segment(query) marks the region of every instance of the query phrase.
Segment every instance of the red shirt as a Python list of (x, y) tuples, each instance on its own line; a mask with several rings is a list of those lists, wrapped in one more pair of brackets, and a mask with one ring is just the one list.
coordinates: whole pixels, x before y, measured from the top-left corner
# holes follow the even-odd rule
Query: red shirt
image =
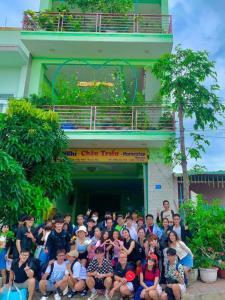
[(144, 276), (144, 281), (154, 281), (156, 277), (160, 277), (160, 273), (159, 269), (156, 269), (156, 270), (154, 273), (153, 270), (149, 270), (148, 271), (147, 266), (146, 264), (143, 268), (142, 266), (142, 272)]

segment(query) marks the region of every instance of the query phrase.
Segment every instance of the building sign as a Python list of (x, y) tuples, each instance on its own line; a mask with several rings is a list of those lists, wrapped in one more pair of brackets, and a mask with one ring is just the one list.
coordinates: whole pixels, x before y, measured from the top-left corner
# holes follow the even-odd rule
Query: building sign
[(119, 162), (128, 163), (147, 163), (148, 161), (148, 150), (146, 149), (67, 149), (65, 152), (66, 156), (73, 160), (73, 161), (80, 162), (108, 162), (115, 163)]

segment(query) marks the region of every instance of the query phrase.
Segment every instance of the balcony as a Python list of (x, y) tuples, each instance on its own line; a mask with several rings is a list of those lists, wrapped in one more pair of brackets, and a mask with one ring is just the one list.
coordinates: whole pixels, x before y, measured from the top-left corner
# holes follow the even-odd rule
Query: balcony
[(138, 14), (114, 14), (92, 13), (88, 14), (74, 13), (57, 13), (53, 12), (49, 13), (45, 12), (37, 12), (32, 14), (26, 13), (24, 14), (23, 25), (23, 31), (46, 31), (69, 32), (84, 32), (107, 33), (111, 33), (115, 32), (122, 33), (127, 33), (168, 34), (172, 34), (172, 17), (169, 15), (160, 15)]
[(175, 123), (173, 114), (166, 109), (160, 106), (109, 106), (74, 106), (59, 105), (55, 106), (45, 106), (44, 109), (52, 110), (58, 113), (62, 129), (72, 131), (87, 131), (91, 132), (100, 131), (129, 131), (133, 132), (138, 131), (169, 131), (171, 132), (175, 130)]

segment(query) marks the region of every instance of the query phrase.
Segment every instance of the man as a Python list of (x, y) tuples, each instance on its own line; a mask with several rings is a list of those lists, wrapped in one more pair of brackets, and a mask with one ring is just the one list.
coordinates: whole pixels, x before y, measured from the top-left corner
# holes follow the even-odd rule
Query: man
[(152, 234), (153, 234), (157, 235), (158, 239), (160, 239), (162, 234), (162, 232), (158, 225), (156, 224), (154, 224), (154, 218), (152, 214), (148, 214), (147, 216), (146, 214), (146, 235), (147, 237)]
[(116, 219), (117, 225), (115, 226), (115, 230), (119, 231), (119, 232), (123, 230), (124, 227), (125, 229), (125, 221), (123, 217), (123, 215), (119, 214)]
[(179, 263), (177, 261), (176, 250), (172, 248), (167, 249), (167, 254), (168, 262), (166, 266), (165, 272), (165, 276), (167, 284), (167, 286), (165, 290), (165, 292), (163, 292), (161, 296), (161, 300), (169, 300), (171, 299), (180, 300), (183, 295), (186, 291), (186, 287), (184, 281), (184, 270), (183, 266)]
[(95, 235), (94, 234), (96, 223), (92, 218), (90, 218), (87, 223), (87, 225), (88, 237), (91, 238)]
[(70, 234), (71, 237), (73, 233), (73, 225), (71, 221), (71, 219), (72, 219), (70, 214), (65, 214), (64, 217), (64, 224), (67, 224), (68, 226), (68, 230)]
[(110, 261), (105, 258), (104, 257), (104, 249), (103, 247), (99, 247), (95, 249), (95, 254), (96, 256), (90, 263), (87, 270), (87, 278), (86, 283), (91, 292), (91, 296), (87, 300), (92, 300), (98, 297), (98, 295), (96, 289), (105, 289), (105, 296), (106, 300), (110, 299), (109, 295), (109, 291), (111, 287), (112, 283), (113, 271), (112, 266)]
[(134, 271), (136, 270), (131, 269), (129, 264), (127, 262), (127, 254), (123, 251), (121, 251), (119, 257), (118, 263), (116, 266), (114, 273), (114, 285), (109, 294), (111, 298), (114, 296), (115, 292), (119, 291), (121, 297), (130, 297), (134, 291), (136, 286), (137, 286), (137, 282), (136, 278), (130, 282), (128, 282), (125, 276), (127, 272), (131, 270)]
[(191, 238), (191, 234), (187, 227), (185, 227), (185, 226), (181, 224), (181, 219), (179, 214), (174, 214), (173, 221), (174, 225), (172, 226), (172, 230), (176, 232), (180, 240), (182, 240), (185, 244), (187, 241), (187, 237)]
[(73, 298), (79, 291), (81, 296), (85, 296), (87, 294), (87, 290), (85, 289), (86, 283), (87, 274), (86, 273), (86, 269), (77, 259), (79, 255), (80, 254), (76, 251), (78, 250), (73, 250), (68, 253), (67, 252), (67, 256), (69, 263), (67, 266), (67, 271), (69, 276), (68, 281), (69, 287), (69, 291), (67, 295), (68, 298)]
[(98, 223), (98, 226), (96, 227), (99, 227), (101, 231), (105, 230), (106, 224), (108, 218), (112, 218), (112, 214), (108, 211), (106, 211), (104, 216), (104, 220), (102, 222)]
[(30, 252), (31, 252), (33, 244), (35, 244), (36, 243), (36, 239), (35, 239), (32, 227), (33, 227), (35, 218), (29, 214), (25, 219), (25, 224), (22, 226), (18, 228), (16, 239), (16, 245), (17, 255), (15, 252), (15, 258), (18, 258), (21, 251), (21, 249), (26, 249)]
[(28, 288), (28, 300), (32, 300), (35, 288), (35, 282), (34, 273), (36, 269), (36, 267), (29, 258), (30, 255), (28, 250), (25, 250), (21, 249), (20, 251), (19, 258), (13, 260), (10, 272), (8, 285), (4, 286), (0, 293), (4, 291), (9, 289), (13, 284), (14, 283), (18, 289)]
[(62, 219), (56, 219), (55, 222), (55, 228), (49, 235), (46, 244), (46, 251), (49, 255), (49, 260), (55, 259), (57, 250), (61, 249), (65, 249), (68, 253), (70, 249), (70, 237), (69, 233), (63, 230), (64, 220)]
[(76, 232), (80, 226), (84, 226), (85, 224), (84, 225), (85, 221), (84, 216), (82, 214), (78, 214), (80, 215), (77, 215), (77, 225), (75, 225), (73, 232), (73, 233), (77, 233)]
[(174, 211), (170, 209), (170, 205), (168, 200), (164, 200), (163, 203), (164, 211), (163, 209), (160, 213), (158, 210), (157, 215), (157, 223), (163, 222), (161, 221), (165, 218), (167, 218), (169, 221), (170, 225), (172, 225), (173, 221), (174, 213)]
[(133, 220), (131, 216), (127, 216), (126, 221), (126, 227), (129, 231), (131, 238), (136, 241), (138, 240), (138, 237), (137, 232), (134, 226), (133, 225)]
[(138, 218), (138, 214), (136, 210), (133, 210), (132, 214), (131, 214), (133, 225), (136, 231), (137, 231), (137, 224)]
[(113, 219), (112, 217), (108, 217), (106, 220), (105, 232), (106, 231), (108, 231), (109, 237), (110, 238), (112, 238), (112, 236), (114, 228), (113, 223)]
[(67, 291), (65, 291), (67, 287), (68, 283), (68, 278), (67, 267), (66, 267), (68, 263), (65, 259), (66, 257), (66, 253), (64, 249), (59, 249), (56, 254), (56, 258), (57, 258), (53, 263), (48, 266), (39, 284), (40, 289), (42, 296), (41, 300), (47, 300), (49, 295), (49, 292), (55, 292), (54, 299), (57, 300), (61, 300), (61, 297), (66, 294)]

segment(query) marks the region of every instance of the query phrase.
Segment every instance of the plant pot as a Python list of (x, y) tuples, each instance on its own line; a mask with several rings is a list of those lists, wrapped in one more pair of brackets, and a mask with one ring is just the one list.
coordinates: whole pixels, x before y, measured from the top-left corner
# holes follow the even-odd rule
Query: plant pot
[(222, 271), (219, 267), (218, 272), (218, 277), (221, 278), (225, 279), (225, 269), (223, 270)]
[(217, 273), (218, 269), (216, 268), (199, 268), (200, 272), (200, 277), (203, 282), (208, 283), (212, 283), (216, 281), (217, 279)]
[(191, 269), (190, 276), (189, 275), (190, 284), (196, 282), (198, 278), (198, 269), (194, 268), (196, 269)]

